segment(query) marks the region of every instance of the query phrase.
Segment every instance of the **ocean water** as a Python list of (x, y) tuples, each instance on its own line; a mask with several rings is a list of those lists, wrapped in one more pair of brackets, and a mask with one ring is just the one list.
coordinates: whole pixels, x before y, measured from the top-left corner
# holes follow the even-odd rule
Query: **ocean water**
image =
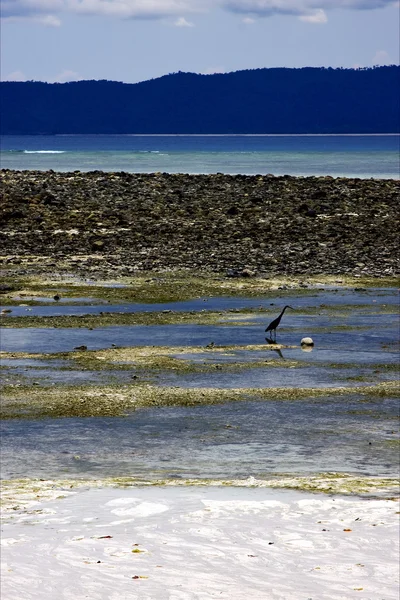
[(329, 175), (336, 177), (381, 178), (400, 179), (400, 135), (198, 135), (69, 135), (47, 136), (2, 136), (0, 142), (0, 168), (19, 170), (91, 171), (95, 170), (149, 173), (154, 172), (205, 174), (219, 172), (229, 174), (264, 174), (306, 176)]

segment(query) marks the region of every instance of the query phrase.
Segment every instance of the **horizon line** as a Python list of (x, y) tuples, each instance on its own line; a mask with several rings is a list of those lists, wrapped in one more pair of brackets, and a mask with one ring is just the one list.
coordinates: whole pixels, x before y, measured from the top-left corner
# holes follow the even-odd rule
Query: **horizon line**
[(193, 133), (189, 134), (183, 133), (118, 133), (111, 134), (95, 133), (77, 133), (41, 134), (1, 134), (4, 135), (45, 135), (57, 137), (66, 136), (106, 136), (154, 137), (335, 137), (339, 136), (343, 137), (362, 136), (400, 136), (400, 132), (383, 133), (375, 132), (373, 133), (235, 133), (231, 134), (219, 133), (209, 133), (205, 134), (199, 133)]

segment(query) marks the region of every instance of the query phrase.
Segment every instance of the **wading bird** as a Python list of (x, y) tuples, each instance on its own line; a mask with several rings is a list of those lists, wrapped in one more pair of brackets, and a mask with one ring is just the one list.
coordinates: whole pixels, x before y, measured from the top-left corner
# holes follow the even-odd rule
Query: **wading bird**
[(271, 332), (271, 337), (273, 332), (274, 332), (274, 336), (273, 340), (272, 337), (268, 340), (268, 338), (265, 338), (269, 341), (274, 342), (276, 342), (276, 330), (279, 325), (281, 320), (284, 313), (287, 308), (292, 308), (290, 309), (295, 310), (292, 306), (286, 305), (283, 309), (279, 316), (271, 322), (265, 330), (265, 332)]

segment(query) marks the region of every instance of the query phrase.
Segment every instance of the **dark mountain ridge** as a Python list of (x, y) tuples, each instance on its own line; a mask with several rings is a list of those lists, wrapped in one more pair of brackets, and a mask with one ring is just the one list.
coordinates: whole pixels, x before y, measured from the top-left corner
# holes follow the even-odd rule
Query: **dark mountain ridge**
[(205, 75), (179, 72), (135, 84), (103, 80), (97, 81), (81, 81), (61, 84), (30, 81), (29, 82), (1, 82), (0, 128), (2, 134), (151, 134), (274, 133), (278, 134), (325, 133), (400, 133), (400, 67), (395, 65), (362, 69), (303, 68), (299, 69), (280, 68), (247, 70), (223, 74)]

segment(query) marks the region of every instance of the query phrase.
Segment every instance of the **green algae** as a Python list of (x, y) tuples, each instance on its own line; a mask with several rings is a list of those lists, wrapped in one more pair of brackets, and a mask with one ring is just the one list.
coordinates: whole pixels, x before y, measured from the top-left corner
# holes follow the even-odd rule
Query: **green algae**
[(197, 347), (171, 347), (149, 346), (116, 348), (94, 351), (58, 354), (57, 357), (73, 359), (80, 367), (93, 370), (130, 369), (134, 367), (139, 369), (168, 370), (183, 372), (211, 372), (217, 368), (226, 371), (266, 367), (303, 367), (305, 363), (301, 361), (291, 360), (282, 361), (274, 359), (266, 360), (256, 360), (251, 362), (238, 360), (231, 363), (200, 363), (176, 356), (180, 354), (196, 354), (205, 358), (224, 356), (227, 351), (242, 350), (252, 351), (269, 350), (284, 347), (279, 345), (229, 346), (214, 346), (205, 348)]
[[(387, 277), (379, 278), (324, 275), (296, 276), (277, 276), (271, 275), (267, 277), (256, 276), (232, 278), (220, 273), (181, 271), (142, 272), (129, 277), (120, 277), (115, 279), (94, 281), (92, 285), (60, 275), (56, 278), (51, 278), (45, 275), (37, 275), (21, 277), (5, 277), (4, 282), (13, 287), (12, 293), (2, 294), (2, 304), (13, 304), (12, 296), (18, 295), (22, 292), (28, 296), (32, 295), (53, 296), (62, 288), (61, 303), (75, 297), (91, 296), (113, 304), (124, 302), (157, 303), (180, 301), (209, 296), (275, 297), (293, 295), (313, 295), (318, 287), (322, 285), (346, 288), (398, 287), (399, 279), (395, 277)], [(35, 263), (31, 265), (34, 270)]]
[[(114, 280), (102, 281), (97, 281), (92, 284), (77, 281), (72, 282), (67, 279), (59, 278), (53, 280), (40, 275), (15, 279), (9, 278), (8, 282), (14, 289), (12, 293), (4, 296), (5, 303), (12, 302), (12, 295), (19, 295), (21, 292), (27, 296), (32, 295), (53, 296), (62, 287), (62, 301), (69, 298), (89, 296), (108, 301), (110, 304), (125, 302), (148, 303), (161, 303), (188, 300), (200, 297), (221, 296), (245, 296), (249, 297), (289, 295), (302, 293), (306, 295), (314, 292), (313, 288), (302, 288), (298, 286), (304, 279), (292, 277), (263, 278), (259, 277), (231, 278), (227, 277), (223, 274), (211, 273), (200, 273), (194, 274), (184, 271), (154, 272), (137, 274), (131, 277), (122, 277)], [(290, 289), (278, 290), (281, 286), (290, 286)]]
[(315, 493), (363, 497), (370, 497), (393, 501), (397, 500), (399, 493), (399, 479), (392, 477), (362, 476), (347, 473), (329, 472), (298, 476), (284, 473), (271, 475), (263, 479), (256, 479), (252, 477), (245, 479), (209, 479), (205, 478), (171, 479), (145, 479), (131, 476), (99, 479), (60, 479), (54, 480), (24, 479), (2, 480), (2, 507), (3, 519), (12, 518), (16, 511), (27, 513), (35, 513), (39, 502), (65, 499), (77, 492), (92, 488), (113, 488), (122, 489), (140, 487), (222, 487), (286, 489)]
[(161, 387), (137, 382), (128, 385), (100, 386), (73, 386), (41, 388), (26, 386), (5, 386), (3, 390), (0, 417), (6, 419), (58, 418), (87, 417), (122, 416), (138, 408), (151, 407), (188, 406), (209, 405), (243, 400), (276, 401), (292, 401), (337, 396), (360, 395), (364, 401), (375, 400), (382, 398), (397, 397), (400, 393), (400, 385), (396, 382), (386, 382), (367, 387), (307, 388), (238, 388), (232, 389)]
[(352, 381), (361, 382), (365, 382), (370, 380), (371, 378), (370, 376), (364, 375), (356, 375), (358, 376), (354, 376), (346, 377), (345, 380), (350, 382)]
[[(19, 359), (31, 359), (32, 365), (24, 365), (24, 371), (15, 372), (12, 364), (0, 367), (4, 377), (4, 393), (13, 388), (24, 388), (29, 396), (29, 389), (34, 386), (45, 387), (52, 378), (51, 369), (56, 373), (66, 373), (60, 386), (70, 389), (67, 372), (78, 370), (88, 374), (86, 380), (82, 385), (82, 389), (95, 389), (99, 382), (91, 377), (91, 373), (107, 373), (107, 384), (117, 389), (121, 382), (120, 373), (131, 373), (136, 386), (140, 383), (155, 381), (155, 378), (171, 375), (207, 374), (211, 376), (217, 370), (222, 373), (237, 373), (246, 371), (250, 374), (253, 369), (306, 369), (316, 365), (306, 360), (278, 359), (271, 350), (294, 348), (296, 346), (272, 345), (234, 345), (224, 346), (210, 345), (206, 347), (192, 347), (146, 346), (114, 348), (98, 350), (64, 352), (51, 354), (14, 352), (0, 352), (0, 358), (14, 361), (17, 368)], [(367, 365), (359, 375), (340, 377), (340, 371), (351, 369), (358, 371), (359, 364), (321, 362), (317, 368), (331, 370), (333, 378), (345, 384), (350, 383), (366, 383), (373, 384), (381, 373), (388, 376), (392, 373), (397, 376), (399, 368), (397, 364), (377, 364)], [(239, 351), (248, 353), (247, 360), (242, 360), (234, 355)], [(256, 355), (253, 360), (250, 353), (264, 351), (264, 355), (261, 359)], [(29, 375), (30, 369), (35, 371), (35, 382)], [(45, 372), (44, 380), (41, 374), (41, 369)], [(61, 358), (62, 364), (56, 364)], [(232, 360), (226, 361), (228, 355)], [(34, 364), (35, 358), (39, 364)], [(339, 375), (334, 375), (335, 370)]]
[[(97, 314), (40, 316), (30, 315), (15, 316), (11, 314), (3, 315), (1, 326), (11, 328), (25, 328), (29, 327), (52, 328), (81, 328), (94, 329), (98, 327), (133, 325), (171, 325), (188, 324), (230, 326), (243, 326), (257, 323), (257, 319), (262, 320), (276, 314), (277, 308), (244, 308), (232, 310), (216, 311), (209, 310), (193, 311), (179, 311), (167, 310), (157, 311), (156, 304), (153, 311), (139, 312), (107, 312), (101, 311)], [(322, 309), (318, 307), (301, 307), (301, 315), (321, 315), (338, 319), (347, 319), (350, 314), (370, 315), (381, 314), (398, 314), (397, 306), (387, 305), (383, 306), (359, 305), (341, 305)], [(344, 323), (320, 327), (314, 327), (313, 331), (317, 333), (323, 333), (347, 331), (360, 331), (369, 329), (368, 325), (358, 326)], [(291, 328), (293, 332), (302, 332), (304, 328)]]
[[(276, 345), (212, 346), (205, 347), (145, 346), (114, 348), (99, 350), (78, 351), (55, 353), (48, 353), (0, 352), (0, 359), (14, 360), (29, 359), (52, 361), (62, 360), (69, 361), (69, 365), (56, 366), (58, 370), (74, 370), (78, 368), (95, 371), (130, 370), (134, 367), (142, 370), (151, 369), (156, 370), (188, 372), (207, 372), (215, 370), (217, 363), (195, 363), (186, 358), (176, 357), (180, 354), (193, 354), (204, 355), (204, 359), (226, 355), (230, 351), (240, 350), (251, 351), (266, 351), (289, 348), (289, 346)], [(305, 365), (304, 361), (288, 360), (282, 361), (272, 358), (273, 359), (257, 360), (251, 362), (238, 360), (233, 363), (219, 363), (218, 368), (225, 370), (239, 370), (247, 368), (266, 367), (301, 367)], [(25, 368), (39, 368), (39, 366), (32, 365)], [(6, 369), (10, 367), (2, 367)]]
[[(230, 316), (230, 311), (223, 312), (209, 311), (204, 310), (200, 311), (156, 311), (156, 305), (154, 311), (128, 313), (124, 312), (100, 312), (99, 314), (44, 316), (21, 316), (15, 317), (8, 315), (2, 319), (2, 326), (10, 328), (38, 327), (43, 328), (81, 328), (94, 329), (98, 327), (133, 325), (175, 325), (186, 324), (232, 326), (247, 324), (241, 321), (232, 323), (224, 315)], [(246, 312), (251, 316), (255, 315), (256, 311), (243, 309), (242, 313)], [(258, 311), (259, 315), (273, 313), (277, 311)]]
[(393, 440), (384, 440), (384, 442), (383, 442), (386, 446), (394, 448), (399, 448), (400, 450), (400, 439), (395, 439)]
[[(364, 365), (363, 364), (362, 368), (369, 369), (373, 371), (380, 372), (380, 371), (397, 373), (400, 369), (399, 365), (395, 363), (368, 363)], [(337, 370), (344, 369), (360, 369), (360, 363), (355, 363), (343, 362), (344, 363), (327, 362), (329, 361), (317, 363), (321, 366), (324, 366), (333, 369)]]
[[(177, 325), (184, 324), (213, 325), (217, 324), (222, 326), (233, 325), (228, 321), (224, 322), (223, 318), (224, 312), (208, 311), (190, 311), (186, 312), (176, 311), (156, 311), (156, 305), (154, 311), (127, 313), (100, 312), (100, 314), (44, 316), (21, 316), (15, 317), (8, 315), (2, 319), (2, 326), (12, 328), (40, 327), (41, 328), (81, 328), (94, 329), (98, 327), (133, 325)], [(254, 311), (249, 310), (248, 314), (254, 314)], [(240, 325), (244, 324), (240, 321)]]
[(51, 360), (55, 355), (52, 354), (42, 353), (17, 352), (13, 352), (3, 351), (0, 350), (0, 359), (36, 359), (40, 360), (47, 359)]
[(397, 499), (399, 492), (399, 480), (393, 478), (376, 477), (372, 478), (368, 477), (357, 476), (341, 473), (327, 473), (317, 476), (308, 476), (302, 477), (298, 476), (280, 480), (277, 484), (272, 483), (270, 487), (276, 487), (301, 491), (316, 493), (320, 492), (331, 495), (336, 494), (358, 496), (368, 495), (390, 497), (391, 500)]

